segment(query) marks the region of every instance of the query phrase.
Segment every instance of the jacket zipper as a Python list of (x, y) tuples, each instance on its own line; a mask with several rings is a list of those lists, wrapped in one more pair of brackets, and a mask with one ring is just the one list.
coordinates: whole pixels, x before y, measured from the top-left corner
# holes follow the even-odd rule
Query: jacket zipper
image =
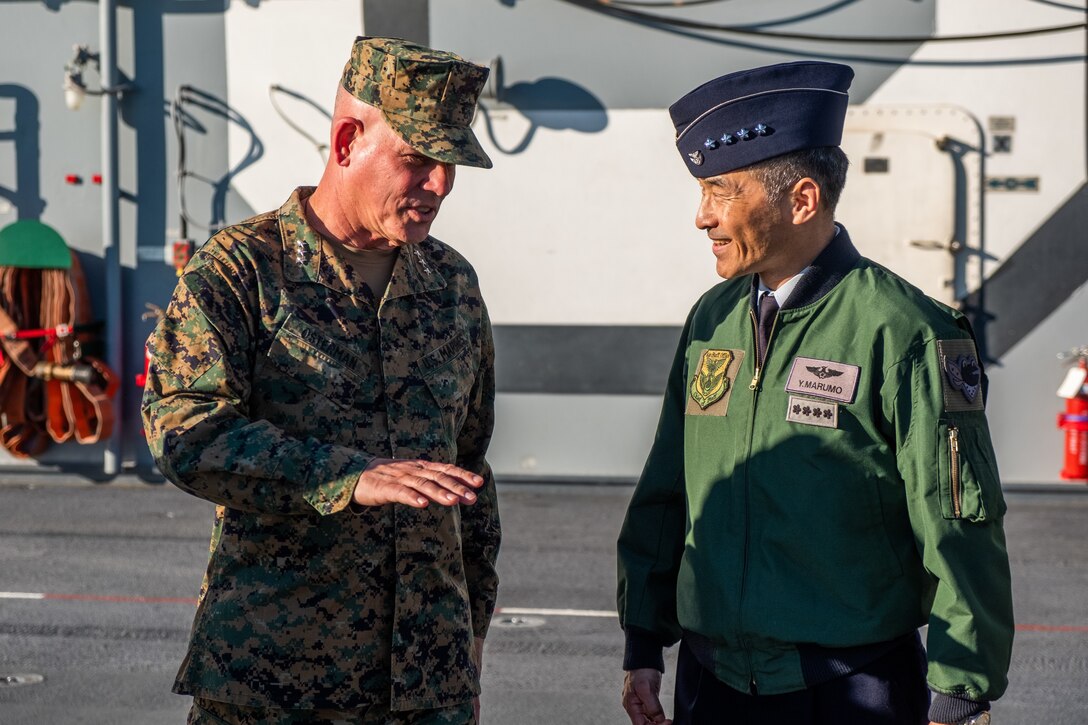
[(950, 472), (951, 494), (954, 518), (958, 519), (961, 518), (961, 488), (959, 454), (958, 428), (954, 426), (950, 426), (948, 430), (950, 457)]
[[(765, 360), (766, 352), (759, 349), (758, 323), (754, 311), (749, 309), (756, 348), (755, 373), (749, 387), (753, 391), (745, 460), (744, 489), (744, 516), (745, 526), (743, 563), (737, 626), (741, 635), (740, 640), (749, 667), (749, 689), (753, 694), (758, 690), (752, 659), (751, 645), (743, 634), (745, 630), (744, 619), (744, 604), (746, 596), (750, 543), (750, 496), (749, 463), (751, 459), (759, 391), (758, 390), (763, 367), (761, 357)], [(768, 335), (768, 349), (777, 321), (777, 316)]]
[[(759, 345), (758, 323), (756, 319), (755, 313), (750, 307), (749, 312), (753, 325), (756, 355), (754, 376), (749, 386), (750, 390), (755, 391), (759, 385), (763, 369), (763, 364), (767, 354), (767, 350), (760, 351)], [(767, 346), (768, 351), (776, 328), (778, 318), (777, 314), (768, 333)]]
[(745, 464), (744, 487), (744, 527), (743, 560), (737, 616), (737, 627), (748, 668), (750, 691), (756, 691), (756, 679), (752, 659), (751, 646), (745, 634), (745, 605), (747, 585), (747, 576), (749, 565), (750, 537), (750, 497), (749, 464), (751, 457), (753, 443), (758, 391), (753, 394)]

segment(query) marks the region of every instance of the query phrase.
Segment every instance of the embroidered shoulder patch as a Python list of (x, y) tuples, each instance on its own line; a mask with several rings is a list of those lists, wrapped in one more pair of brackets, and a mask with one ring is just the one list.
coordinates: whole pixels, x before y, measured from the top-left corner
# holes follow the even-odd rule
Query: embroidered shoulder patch
[(702, 353), (689, 386), (689, 400), (686, 412), (690, 414), (705, 415), (725, 415), (728, 405), (728, 400), (744, 354), (743, 350), (706, 349)]
[(691, 386), (691, 398), (704, 410), (710, 405), (720, 399), (729, 388), (730, 381), (727, 375), (728, 368), (733, 358), (732, 352), (728, 350), (705, 350), (701, 358), (699, 368), (693, 378)]
[(939, 363), (941, 367), (944, 408), (945, 412), (953, 412), (984, 409), (981, 386), (982, 382), (982, 371), (973, 340), (969, 339), (937, 340)]

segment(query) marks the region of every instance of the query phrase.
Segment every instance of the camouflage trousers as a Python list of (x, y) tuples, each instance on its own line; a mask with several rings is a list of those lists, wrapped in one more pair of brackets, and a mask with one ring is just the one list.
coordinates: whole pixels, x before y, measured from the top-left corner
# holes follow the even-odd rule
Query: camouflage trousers
[(247, 707), (234, 704), (195, 697), (186, 725), (476, 725), (472, 701), (444, 708), (401, 712), (391, 712), (387, 706), (377, 705), (350, 711), (330, 710), (291, 710), (266, 707)]

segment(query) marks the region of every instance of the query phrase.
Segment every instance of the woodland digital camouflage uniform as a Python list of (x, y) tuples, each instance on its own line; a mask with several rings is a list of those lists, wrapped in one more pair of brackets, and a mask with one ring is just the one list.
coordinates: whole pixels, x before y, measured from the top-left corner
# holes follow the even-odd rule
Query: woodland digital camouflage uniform
[[(479, 690), (478, 668), (472, 657), (473, 638), (485, 636), (494, 608), (497, 585), (495, 562), (500, 536), (493, 477), (484, 456), (493, 427), (494, 376), (491, 328), (473, 269), (456, 251), (433, 238), (401, 248), (385, 298), (377, 301), (331, 244), (308, 227), (300, 203), (312, 190), (298, 189), (282, 208), (220, 231), (195, 256), (182, 277), (166, 315), (148, 342), (152, 359), (142, 408), (148, 441), (162, 473), (181, 488), (218, 504), (211, 556), (188, 651), (175, 684), (175, 692), (251, 706), (350, 709), (382, 702), (396, 710), (444, 707), (471, 699)], [(453, 462), (486, 478), (474, 506), (349, 506), (356, 481), (373, 456)]]
[(472, 717), (473, 705), (469, 702), (448, 708), (421, 710), (393, 715), (385, 705), (377, 705), (345, 711), (339, 710), (308, 710), (280, 709), (261, 707), (244, 707), (198, 698), (193, 702), (196, 706), (190, 714), (187, 725), (298, 725), (390, 725), (391, 720), (400, 725), (462, 725)]

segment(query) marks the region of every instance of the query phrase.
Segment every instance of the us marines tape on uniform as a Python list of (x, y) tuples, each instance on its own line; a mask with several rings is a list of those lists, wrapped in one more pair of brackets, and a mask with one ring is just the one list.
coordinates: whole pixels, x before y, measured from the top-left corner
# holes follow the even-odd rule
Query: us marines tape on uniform
[[(452, 188), (454, 163), (484, 164), (486, 160), (467, 124), (486, 71), (448, 54), (389, 39), (360, 38), (354, 46), (334, 116), (329, 164), (317, 188), (297, 188), (281, 208), (229, 227), (208, 240), (185, 269), (166, 314), (147, 343), (152, 358), (143, 403), (145, 430), (155, 460), (174, 485), (217, 504), (209, 563), (188, 649), (174, 691), (198, 698), (189, 722), (217, 722), (226, 710), (242, 721), (257, 708), (264, 722), (320, 722), (334, 716), (353, 722), (473, 722), (472, 700), (479, 692), (480, 651), (495, 605), (500, 530), (493, 477), (485, 457), (493, 426), (494, 376), (491, 327), (475, 273), (464, 257), (427, 232), (442, 200)], [(366, 276), (357, 262), (368, 250), (399, 250), (385, 283)], [(367, 60), (381, 56), (383, 73), (363, 82)], [(407, 112), (419, 127), (382, 121)], [(443, 119), (429, 126), (420, 119), (428, 114)]]

